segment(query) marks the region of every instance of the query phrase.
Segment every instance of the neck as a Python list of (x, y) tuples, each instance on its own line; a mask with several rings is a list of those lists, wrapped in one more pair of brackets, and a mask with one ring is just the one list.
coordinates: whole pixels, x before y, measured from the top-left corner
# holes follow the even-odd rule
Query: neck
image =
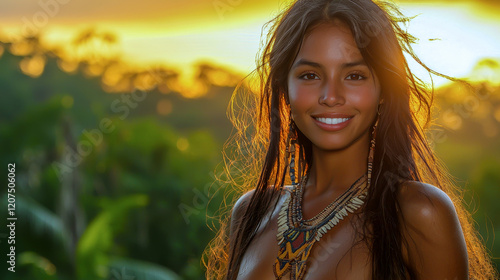
[(329, 151), (323, 150), (313, 145), (312, 152), (312, 163), (306, 185), (308, 192), (314, 196), (323, 194), (331, 191), (338, 192), (342, 192), (346, 190), (360, 177), (367, 172), (367, 164), (369, 148), (369, 134), (366, 134), (346, 148), (341, 150)]

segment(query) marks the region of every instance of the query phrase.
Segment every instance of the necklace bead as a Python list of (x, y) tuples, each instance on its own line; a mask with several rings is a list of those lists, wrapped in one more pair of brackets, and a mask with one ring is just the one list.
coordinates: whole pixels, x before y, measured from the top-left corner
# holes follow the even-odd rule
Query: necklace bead
[(307, 173), (298, 184), (294, 184), (292, 190), (287, 196), (280, 210), (278, 217), (278, 224), (279, 226), (277, 236), (280, 248), (278, 256), (274, 265), (274, 272), (277, 279), (281, 279), (282, 276), (289, 271), (291, 272), (291, 279), (302, 279), (306, 269), (306, 262), (313, 246), (325, 234), (349, 213), (353, 213), (362, 205), (368, 186), (366, 174), (362, 176), (352, 184), (348, 190), (347, 190), (315, 216), (307, 220), (303, 220), (302, 211), (302, 202), (305, 185), (307, 178)]

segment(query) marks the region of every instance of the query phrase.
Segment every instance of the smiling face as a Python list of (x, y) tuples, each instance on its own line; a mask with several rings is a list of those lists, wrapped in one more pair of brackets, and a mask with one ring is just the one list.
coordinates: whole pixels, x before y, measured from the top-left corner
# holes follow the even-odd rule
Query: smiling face
[(293, 119), (300, 131), (311, 141), (313, 145), (323, 150), (337, 150), (346, 148), (358, 141), (369, 141), (369, 129), (375, 118), (380, 95), (380, 88), (376, 77), (365, 62), (359, 50), (348, 26), (339, 20), (336, 20), (332, 23), (319, 25), (312, 29), (305, 37), (299, 52), (288, 75), (288, 95)]

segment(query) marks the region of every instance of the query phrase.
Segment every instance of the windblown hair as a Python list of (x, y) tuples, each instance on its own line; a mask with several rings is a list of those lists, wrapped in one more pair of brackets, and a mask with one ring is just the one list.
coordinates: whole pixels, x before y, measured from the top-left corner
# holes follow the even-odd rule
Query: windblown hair
[[(411, 45), (416, 39), (402, 29), (410, 19), (403, 16), (394, 5), (387, 3), (375, 3), (370, 0), (297, 0), (265, 25), (272, 23), (267, 37), (267, 41), (257, 61), (257, 67), (251, 74), (257, 71), (258, 86), (248, 86), (246, 92), (237, 87), (233, 95), (229, 110), (230, 118), (237, 130), (225, 145), (225, 162), (228, 179), (236, 193), (235, 199), (248, 190), (255, 189), (252, 197), (236, 224), (235, 231), (229, 234), (229, 206), (222, 212), (219, 231), (205, 252), (208, 256), (207, 279), (236, 279), (243, 256), (265, 215), (273, 210), (285, 182), (285, 152), (290, 110), (285, 100), (287, 93), (287, 77), (305, 36), (310, 30), (319, 24), (330, 23), (335, 19), (340, 19), (349, 26), (364, 60), (380, 79), (381, 97), (384, 101), (377, 130), (372, 182), (364, 206), (364, 222), (360, 236), (364, 236), (371, 253), (373, 279), (415, 279), (416, 275), (409, 264), (404, 261), (402, 253), (403, 244), (409, 244), (403, 238), (397, 212), (399, 207), (396, 195), (402, 182), (411, 180), (430, 183), (446, 192), (455, 205), (466, 241), (469, 261), (469, 279), (493, 279), (496, 274), (489, 257), (472, 224), (473, 220), (462, 204), (462, 197), (458, 188), (454, 186), (444, 167), (435, 156), (425, 136), (425, 129), (429, 127), (433, 97), (433, 87), (429, 88), (411, 72), (403, 53), (409, 54), (430, 73), (456, 81), (455, 79), (434, 71), (421, 62), (413, 51)], [(299, 157), (306, 170), (311, 164), (311, 142), (297, 129), (298, 133)]]

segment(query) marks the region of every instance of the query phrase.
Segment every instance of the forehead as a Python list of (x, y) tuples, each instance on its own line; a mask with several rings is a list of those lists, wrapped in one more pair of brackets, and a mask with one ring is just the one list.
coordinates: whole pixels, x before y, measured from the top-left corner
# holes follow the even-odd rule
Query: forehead
[(314, 27), (305, 35), (297, 57), (297, 59), (303, 58), (314, 59), (321, 62), (332, 61), (350, 61), (362, 59), (362, 55), (358, 48), (354, 38), (350, 29), (346, 24), (339, 20), (335, 20), (330, 23), (322, 23)]

